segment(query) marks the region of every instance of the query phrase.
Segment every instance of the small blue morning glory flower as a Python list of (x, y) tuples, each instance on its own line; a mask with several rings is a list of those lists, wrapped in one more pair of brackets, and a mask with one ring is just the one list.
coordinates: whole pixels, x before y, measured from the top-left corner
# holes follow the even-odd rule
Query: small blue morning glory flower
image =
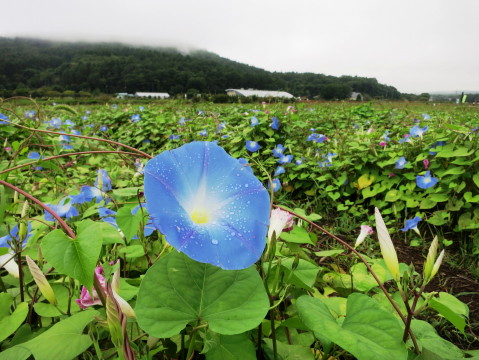
[(68, 126), (69, 127), (71, 127), (75, 125), (75, 124), (72, 120), (68, 119), (66, 120), (65, 120), (64, 124)]
[(63, 149), (66, 150), (72, 150), (73, 148), (73, 146), (66, 143), (63, 143), (61, 144)]
[(40, 159), (41, 155), (37, 152), (30, 152), (27, 157), (29, 159), (36, 160)]
[(204, 112), (201, 110), (199, 110), (198, 113), (198, 115), (204, 115)]
[(268, 188), (271, 188), (272, 185), (273, 191), (273, 192), (277, 192), (281, 187), (281, 183), (279, 179), (275, 178), (276, 179), (273, 179), (271, 184), (268, 184)]
[(285, 173), (285, 168), (281, 166), (277, 166), (275, 172), (273, 176), (277, 176), (281, 174)]
[(273, 156), (278, 158), (282, 156), (284, 151), (284, 146), (282, 144), (278, 144), (273, 150)]
[(256, 116), (253, 116), (251, 119), (251, 127), (253, 127), (259, 124), (259, 121)]
[(141, 119), (140, 115), (138, 114), (133, 114), (130, 119), (133, 123), (136, 123), (140, 121)]
[(400, 157), (396, 162), (395, 164), (395, 168), (398, 169), (403, 169), (404, 167), (407, 163), (407, 162), (404, 157)]
[(246, 147), (250, 152), (254, 152), (258, 151), (261, 147), (256, 141), (252, 141), (248, 140), (246, 142)]
[[(19, 242), (20, 241), (19, 234), (19, 229), (18, 225), (16, 225), (10, 230), (9, 234), (6, 235), (0, 238), (0, 248), (9, 248), (11, 247), (9, 243), (15, 242)], [(32, 230), (31, 224), (32, 223), (28, 222), (27, 229), (27, 235), (23, 241), (22, 246), (23, 248), (26, 244), (27, 240), (31, 237), (32, 233), (31, 234)]]
[(308, 142), (311, 141), (315, 143), (323, 143), (327, 138), (325, 135), (316, 133), (311, 133), (308, 137), (306, 141)]
[(139, 110), (142, 111), (144, 110), (144, 107), (143, 106), (139, 106)]
[(171, 134), (168, 138), (168, 139), (173, 140), (179, 140), (182, 135), (181, 134), (177, 135)]
[(200, 132), (199, 133), (200, 136), (207, 136), (208, 134), (206, 129), (205, 129)]
[(104, 125), (100, 127), (100, 131), (104, 132), (108, 130), (108, 127)]
[(295, 162), (296, 165), (298, 166), (302, 165), (304, 161), (302, 160), (304, 159), (297, 159)]
[(258, 179), (237, 160), (229, 155), (220, 147), (210, 142), (191, 142), (171, 151), (165, 151), (148, 162), (145, 168), (145, 180), (144, 191), (146, 199), (146, 207), (156, 229), (165, 235), (167, 242), (178, 250), (197, 261), (214, 265), (227, 270), (244, 269), (254, 264), (260, 257), (265, 247), (270, 213), (270, 199), (267, 191)]
[[(60, 201), (58, 205), (50, 204), (46, 204), (61, 217), (65, 217), (66, 219), (70, 219), (71, 217), (78, 216), (79, 214), (78, 210), (73, 206), (72, 201), (72, 197), (69, 196), (64, 198)], [(45, 211), (44, 216), (45, 221), (55, 221), (55, 219), (49, 212)]]
[(293, 155), (284, 155), (284, 154), (278, 159), (278, 163), (282, 164), (286, 164), (291, 162), (293, 159)]
[(417, 227), (417, 225), (422, 219), (418, 216), (415, 217), (415, 218), (407, 220), (406, 221), (405, 227), (402, 229), (401, 230), (405, 232), (406, 231), (411, 230), (411, 229), (419, 233), (419, 231)]
[(70, 143), (71, 140), (69, 136), (67, 135), (59, 135), (59, 141), (62, 142), (66, 143)]
[(431, 116), (426, 113), (423, 113), (422, 115), (424, 120), (430, 120)]
[(223, 130), (226, 126), (226, 122), (220, 122), (222, 123), (218, 124), (218, 126), (217, 130), (219, 131)]
[(27, 118), (34, 118), (36, 113), (35, 112), (34, 110), (28, 110), (30, 111), (25, 111), (24, 115), (26, 119)]
[(186, 124), (186, 121), (184, 117), (181, 117), (178, 122), (180, 126), (181, 124), (182, 126)]
[(279, 129), (279, 121), (277, 117), (272, 117), (272, 122), (270, 126), (272, 129), (277, 130)]
[(47, 123), (52, 127), (58, 129), (61, 127), (62, 123), (61, 119), (59, 118), (53, 118)]
[(82, 120), (85, 121), (89, 118), (87, 117), (89, 116), (85, 115), (83, 117), (82, 115)]
[(335, 153), (328, 152), (328, 154), (326, 156), (328, 162), (331, 163), (332, 163), (332, 158), (338, 155)]
[(425, 128), (420, 128), (419, 125), (415, 125), (414, 127), (410, 129), (410, 135), (414, 137), (422, 137), (423, 133), (427, 131), (428, 130), (428, 126), (423, 127)]
[[(446, 141), (436, 141), (430, 149), (436, 149), (437, 146), (441, 147), (446, 145)], [(432, 155), (436, 155), (438, 153), (435, 151), (430, 151), (429, 153)]]
[(117, 104), (113, 104), (112, 107), (112, 108), (116, 110), (118, 107), (118, 105)]
[(416, 180), (416, 185), (421, 188), (423, 189), (427, 189), (433, 187), (438, 183), (438, 179), (431, 176), (430, 171), (427, 171), (424, 176), (417, 175)]
[(0, 114), (0, 125), (6, 125), (10, 123), (8, 121), (10, 120), (9, 117), (1, 113)]
[(97, 188), (104, 192), (112, 190), (111, 180), (106, 170), (102, 169), (99, 169), (97, 173), (98, 174), (94, 184), (96, 188)]

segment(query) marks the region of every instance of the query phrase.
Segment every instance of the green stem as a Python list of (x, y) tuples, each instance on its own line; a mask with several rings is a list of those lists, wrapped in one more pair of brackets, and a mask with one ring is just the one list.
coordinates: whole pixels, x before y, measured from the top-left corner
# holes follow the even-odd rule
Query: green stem
[[(406, 317), (402, 313), (398, 306), (394, 301), (387, 290), (374, 272), (369, 264), (359, 252), (346, 242), (308, 219), (297, 214), (287, 209), (277, 205), (274, 206), (288, 212), (297, 217), (307, 222), (314, 227), (319, 230), (326, 234), (340, 243), (347, 248), (352, 252), (364, 263), (368, 270), (371, 274), (386, 297), (400, 317), (406, 326), (407, 321)], [(416, 353), (420, 353), (415, 337), (411, 329), (409, 327), (408, 332), (414, 345)]]
[(189, 345), (187, 354), (186, 359), (189, 360), (193, 358), (194, 353), (194, 349), (197, 336), (198, 332), (197, 329), (193, 329), (192, 332), (190, 339), (190, 343)]

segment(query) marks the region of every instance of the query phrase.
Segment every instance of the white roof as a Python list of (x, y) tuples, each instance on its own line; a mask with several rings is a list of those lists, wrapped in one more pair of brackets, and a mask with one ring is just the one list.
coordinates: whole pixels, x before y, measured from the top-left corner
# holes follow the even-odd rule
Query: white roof
[(283, 91), (261, 90), (247, 89), (249, 90), (241, 89), (227, 89), (226, 92), (230, 92), (233, 91), (240, 95), (248, 97), (250, 96), (265, 97), (275, 97), (291, 98), (295, 97), (291, 94)]
[(169, 97), (169, 94), (167, 93), (149, 92), (137, 92), (136, 91), (135, 96), (144, 97)]

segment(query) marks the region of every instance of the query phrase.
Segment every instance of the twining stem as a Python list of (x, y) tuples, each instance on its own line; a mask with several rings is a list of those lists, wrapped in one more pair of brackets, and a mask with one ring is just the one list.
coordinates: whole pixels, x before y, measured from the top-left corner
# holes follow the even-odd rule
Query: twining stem
[(12, 190), (16, 191), (24, 196), (33, 202), (40, 206), (46, 211), (50, 213), (59, 223), (65, 230), (71, 238), (75, 238), (75, 234), (73, 231), (59, 215), (42, 202), (28, 193), (13, 185), (0, 179), (0, 184), (1, 184), (12, 189)]
[(405, 325), (405, 329), (403, 337), (403, 342), (407, 341), (409, 335), (409, 331), (412, 319), (415, 313), (415, 308), (416, 310), (417, 303), (425, 287), (425, 284), (423, 284), (418, 292), (416, 293), (415, 294), (412, 306), (410, 308), (406, 298), (405, 302), (406, 306), (408, 312), (407, 321)]
[[(407, 319), (402, 313), (398, 306), (391, 297), (389, 293), (377, 276), (369, 264), (359, 252), (346, 242), (315, 223), (304, 217), (299, 215), (292, 211), (280, 206), (275, 204), (274, 206), (292, 214), (293, 215), (307, 222), (314, 227), (319, 230), (326, 234), (340, 243), (346, 247), (358, 257), (365, 265), (368, 270), (374, 278), (385, 295), (395, 310), (398, 314), (406, 326), (407, 324)], [(408, 332), (414, 345), (416, 353), (420, 353), (418, 344), (414, 335), (411, 329), (409, 327)]]
[[(138, 156), (138, 154), (130, 152), (111, 150), (94, 150), (90, 151), (78, 152), (71, 153), (67, 153), (53, 156), (42, 159), (42, 161), (46, 161), (55, 159), (63, 157), (69, 157), (78, 155), (99, 154), (111, 153), (116, 154), (129, 155)], [(39, 162), (37, 161), (38, 160), (23, 164), (1, 171), (0, 170), (0, 174), (6, 173), (15, 170), (33, 165), (35, 165)]]
[(51, 134), (56, 135), (66, 135), (71, 137), (75, 137), (109, 143), (115, 145), (128, 149), (144, 157), (151, 159), (154, 157), (142, 151), (130, 146), (112, 140), (81, 135), (70, 134), (66, 133), (48, 130), (44, 130), (35, 128), (31, 128), (23, 125), (6, 120), (3, 120), (13, 125), (29, 131), (36, 132)]

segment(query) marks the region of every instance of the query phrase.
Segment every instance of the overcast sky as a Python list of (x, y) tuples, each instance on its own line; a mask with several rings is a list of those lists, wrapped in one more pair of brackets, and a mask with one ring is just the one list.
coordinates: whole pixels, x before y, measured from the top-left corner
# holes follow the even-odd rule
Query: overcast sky
[(479, 90), (479, 0), (289, 0), (108, 0), (0, 0), (2, 15), (0, 23), (0, 36), (25, 36), (66, 40), (116, 41), (157, 46), (177, 46), (183, 49), (204, 49), (230, 59), (272, 71), (312, 72), (338, 76), (353, 75), (377, 78), (379, 82), (394, 86), (401, 92), (459, 91)]

